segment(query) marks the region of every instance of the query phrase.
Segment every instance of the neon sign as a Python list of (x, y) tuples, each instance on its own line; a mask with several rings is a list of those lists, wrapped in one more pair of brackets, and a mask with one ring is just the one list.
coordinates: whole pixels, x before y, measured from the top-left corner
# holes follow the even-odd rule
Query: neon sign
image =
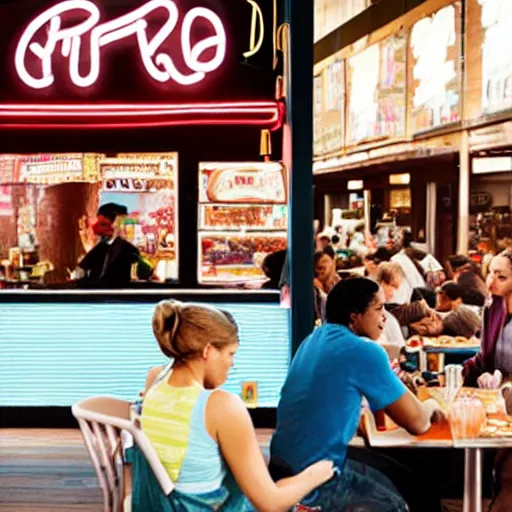
[[(51, 64), (59, 42), (61, 55), (68, 59), (70, 80), (78, 87), (84, 88), (92, 86), (97, 80), (100, 74), (100, 56), (102, 48), (121, 40), (132, 36), (136, 37), (141, 59), (148, 74), (156, 81), (165, 83), (171, 80), (181, 85), (191, 85), (202, 81), (208, 73), (215, 71), (223, 63), (226, 52), (226, 35), (223, 24), (217, 14), (207, 8), (197, 7), (190, 9), (183, 18), (180, 37), (183, 60), (188, 68), (189, 74), (184, 74), (178, 70), (171, 56), (160, 50), (163, 44), (175, 30), (181, 15), (173, 0), (151, 0), (144, 5), (123, 16), (104, 23), (99, 23), (100, 13), (95, 4), (88, 0), (66, 0), (47, 10), (38, 16), (28, 25), (20, 39), (15, 52), (15, 68), (20, 79), (29, 87), (35, 89), (44, 89), (49, 87), (56, 81)], [(146, 18), (157, 9), (167, 10), (167, 20), (151, 38), (148, 34), (148, 22)], [(214, 33), (192, 44), (191, 35), (193, 25), (201, 18), (208, 22)], [(87, 19), (67, 28), (62, 28), (62, 15), (88, 13)], [(41, 67), (37, 77), (32, 71), (27, 69), (27, 54), (31, 54), (39, 60)], [(82, 49), (84, 36), (88, 36), (88, 58), (83, 58)], [(46, 30), (46, 38), (44, 46), (34, 39)], [(214, 50), (213, 55), (209, 60), (199, 59), (208, 50)], [(83, 75), (80, 70), (85, 60), (89, 62), (88, 72)]]

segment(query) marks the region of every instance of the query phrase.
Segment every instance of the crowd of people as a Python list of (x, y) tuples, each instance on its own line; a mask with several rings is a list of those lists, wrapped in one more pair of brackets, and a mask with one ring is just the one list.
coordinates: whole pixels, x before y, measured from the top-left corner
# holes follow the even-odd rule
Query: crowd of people
[[(398, 251), (381, 248), (367, 253), (362, 276), (341, 277), (336, 273), (335, 250), (327, 243), (315, 255), (315, 278), (313, 286), (324, 299), (320, 321), (301, 345), (293, 359), (278, 403), (276, 428), (271, 441), (269, 466), (264, 462), (248, 412), (240, 398), (222, 390), (239, 344), (237, 325), (230, 313), (208, 306), (165, 301), (156, 306), (153, 319), (153, 332), (162, 352), (172, 360), (167, 366), (152, 369), (148, 375), (141, 416), (142, 427), (177, 487), (167, 499), (174, 506), (168, 510), (285, 511), (300, 503), (304, 510), (384, 512), (440, 512), (442, 491), (454, 482), (454, 464), (463, 465), (459, 451), (447, 450), (383, 455), (376, 450), (354, 450), (349, 443), (359, 429), (363, 402), (374, 412), (384, 411), (395, 423), (414, 435), (425, 433), (433, 423), (444, 421), (435, 401), (421, 402), (391, 366), (388, 345), (402, 346), (410, 334), (432, 335), (481, 336), (482, 349), (464, 364), (465, 385), (497, 388), (512, 375), (512, 252), (501, 253), (492, 260), (485, 280), (470, 258), (455, 256), (444, 269), (433, 257), (418, 249), (406, 234)], [(501, 453), (495, 470), (498, 495), (492, 512), (504, 512), (511, 500), (507, 470), (512, 464), (507, 452)], [(152, 481), (147, 467), (134, 465), (134, 504), (153, 499), (158, 490), (147, 493)], [(287, 254), (278, 254), (264, 262), (270, 287), (278, 287)], [(484, 480), (490, 482), (494, 453), (484, 467)]]

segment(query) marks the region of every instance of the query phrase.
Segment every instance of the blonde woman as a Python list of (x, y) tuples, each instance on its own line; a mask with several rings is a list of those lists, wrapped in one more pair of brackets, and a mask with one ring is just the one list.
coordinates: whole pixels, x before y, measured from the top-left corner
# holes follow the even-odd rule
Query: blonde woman
[[(297, 475), (274, 483), (269, 474), (247, 409), (239, 397), (217, 388), (225, 383), (239, 344), (237, 327), (231, 314), (204, 305), (184, 304), (174, 301), (165, 301), (157, 304), (153, 318), (153, 331), (163, 353), (174, 361), (155, 379), (158, 370), (151, 371), (148, 377), (141, 418), (142, 428), (152, 443), (162, 463), (175, 483), (176, 489), (168, 499), (173, 507), (186, 511), (217, 510), (239, 512), (251, 510), (266, 511), (287, 511), (311, 491), (331, 478), (334, 471), (332, 462), (324, 461), (316, 462)], [(146, 501), (152, 499), (151, 493), (142, 489), (145, 479), (134, 469), (134, 503), (146, 505), (138, 510), (151, 510)], [(163, 510), (160, 502), (153, 502), (153, 509)]]

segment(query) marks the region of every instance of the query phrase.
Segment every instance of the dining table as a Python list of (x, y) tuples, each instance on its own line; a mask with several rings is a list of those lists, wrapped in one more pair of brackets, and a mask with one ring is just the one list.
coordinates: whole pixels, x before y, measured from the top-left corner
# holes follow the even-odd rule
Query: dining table
[[(464, 475), (463, 512), (482, 512), (482, 458), (484, 449), (493, 449), (512, 448), (512, 437), (479, 437), (472, 439), (458, 439), (453, 436), (449, 421), (444, 418), (440, 421), (433, 424), (427, 432), (421, 435), (415, 436), (394, 424), (390, 419), (386, 417), (386, 424), (384, 428), (376, 429), (374, 414), (366, 408), (363, 413), (363, 424), (367, 441), (370, 446), (376, 448), (431, 448), (464, 449)], [(430, 399), (439, 399), (439, 391), (432, 391), (440, 388), (421, 387), (418, 391), (418, 398), (423, 401)]]

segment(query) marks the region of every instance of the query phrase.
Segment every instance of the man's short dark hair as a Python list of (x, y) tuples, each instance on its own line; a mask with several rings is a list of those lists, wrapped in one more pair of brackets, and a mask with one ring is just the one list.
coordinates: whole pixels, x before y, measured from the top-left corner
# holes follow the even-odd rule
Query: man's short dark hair
[(462, 291), (460, 287), (456, 282), (452, 281), (447, 281), (440, 287), (439, 292), (445, 295), (449, 300), (454, 301), (462, 297)]
[(367, 309), (380, 289), (378, 284), (372, 280), (362, 277), (350, 277), (336, 284), (327, 297), (326, 312), (326, 322), (348, 326), (351, 321), (351, 315), (355, 313), (363, 314)]
[(108, 219), (113, 223), (118, 216), (128, 215), (128, 210), (126, 206), (115, 203), (106, 203), (100, 207), (98, 211), (98, 215), (102, 215)]

